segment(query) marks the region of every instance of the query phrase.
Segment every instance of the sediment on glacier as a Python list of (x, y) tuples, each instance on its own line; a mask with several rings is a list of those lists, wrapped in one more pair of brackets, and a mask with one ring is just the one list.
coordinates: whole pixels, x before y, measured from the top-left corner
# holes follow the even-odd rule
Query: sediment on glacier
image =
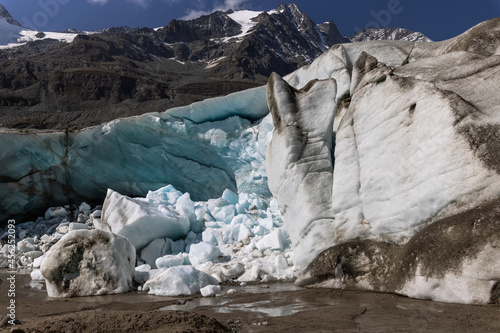
[(497, 219), (500, 214), (500, 200), (496, 199), (464, 212), (435, 222), (422, 229), (406, 243), (400, 245), (371, 240), (354, 240), (336, 245), (319, 254), (296, 281), (296, 285), (348, 289), (358, 289), (402, 294), (410, 297), (445, 302), (472, 304), (498, 303), (500, 293), (500, 261), (498, 260), (500, 239), (500, 224)]

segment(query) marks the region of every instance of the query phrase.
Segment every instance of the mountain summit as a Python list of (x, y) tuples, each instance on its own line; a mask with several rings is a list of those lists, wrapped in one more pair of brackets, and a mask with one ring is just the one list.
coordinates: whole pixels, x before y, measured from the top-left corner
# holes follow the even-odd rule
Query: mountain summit
[(211, 62), (210, 67), (224, 68), (229, 64), (236, 67), (243, 78), (248, 77), (255, 80), (260, 76), (268, 77), (273, 71), (286, 74), (301, 66), (308, 64), (335, 43), (349, 42), (339, 32), (333, 22), (318, 26), (294, 4), (287, 5), (282, 4), (270, 12), (257, 12), (248, 10), (221, 12), (216, 12), (188, 21), (173, 20), (166, 26), (155, 31), (161, 40), (171, 44), (175, 59), (181, 61), (206, 61)]

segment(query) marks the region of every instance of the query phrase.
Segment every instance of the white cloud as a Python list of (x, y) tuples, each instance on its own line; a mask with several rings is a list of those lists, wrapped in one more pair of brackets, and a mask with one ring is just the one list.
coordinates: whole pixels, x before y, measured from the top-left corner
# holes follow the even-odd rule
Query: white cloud
[[(207, 15), (216, 11), (226, 11), (230, 9), (236, 10), (241, 9), (247, 9), (251, 8), (251, 0), (233, 0), (213, 1), (211, 4), (211, 8), (207, 8), (205, 1), (201, 0), (195, 0), (191, 2), (193, 8), (186, 9), (186, 15), (180, 18), (186, 20), (193, 19), (199, 17), (203, 15)], [(136, 5), (144, 9), (145, 9), (155, 0), (123, 0)], [(87, 0), (87, 2), (94, 4), (103, 5), (107, 4), (110, 0)], [(170, 5), (172, 5), (180, 3), (183, 0), (162, 0)]]
[[(217, 1), (212, 3), (212, 9), (207, 10), (202, 7), (204, 7), (200, 1), (198, 1), (199, 4), (198, 9), (186, 9), (186, 15), (180, 18), (180, 19), (184, 20), (188, 20), (197, 18), (203, 15), (207, 15), (216, 11), (226, 11), (230, 9), (236, 10), (245, 8), (246, 9), (252, 8), (249, 0), (224, 0), (223, 3)], [(166, 0), (169, 1), (177, 1), (175, 0)]]
[(232, 9), (236, 9), (234, 10), (241, 9), (243, 5), (244, 7), (248, 1), (246, 0), (225, 0), (225, 4), (223, 5), (228, 9), (226, 10)]
[(143, 8), (144, 9), (148, 7), (152, 0), (126, 0), (129, 2), (137, 5)]
[[(144, 9), (148, 7), (149, 5), (153, 0), (124, 0), (128, 2), (136, 5), (143, 8)], [(94, 4), (104, 5), (108, 3), (110, 1), (108, 0), (87, 0), (87, 2)], [(180, 1), (178, 0), (167, 0), (170, 1)]]
[(105, 4), (109, 1), (107, 0), (87, 0), (89, 3), (96, 4), (104, 5)]

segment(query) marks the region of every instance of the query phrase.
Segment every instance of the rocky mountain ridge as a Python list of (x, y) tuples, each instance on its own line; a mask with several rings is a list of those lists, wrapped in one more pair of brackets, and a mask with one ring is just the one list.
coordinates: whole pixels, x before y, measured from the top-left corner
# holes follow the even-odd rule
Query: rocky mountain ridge
[(349, 38), (351, 42), (359, 42), (373, 40), (396, 40), (418, 42), (431, 42), (432, 40), (427, 37), (423, 34), (419, 32), (414, 32), (410, 30), (401, 28), (387, 28), (378, 29), (372, 28), (364, 29), (359, 31)]
[(106, 29), (93, 33), (70, 30), (60, 33), (33, 33), (19, 47), (0, 50), (0, 127), (75, 130), (123, 117), (185, 105), (204, 99), (227, 94), (265, 84), (272, 71), (284, 75), (311, 62), (334, 44), (350, 42), (338, 30), (333, 21), (317, 25), (294, 4), (282, 5), (268, 12), (237, 11), (217, 12), (187, 21), (173, 20), (166, 26), (158, 29), (121, 27)]

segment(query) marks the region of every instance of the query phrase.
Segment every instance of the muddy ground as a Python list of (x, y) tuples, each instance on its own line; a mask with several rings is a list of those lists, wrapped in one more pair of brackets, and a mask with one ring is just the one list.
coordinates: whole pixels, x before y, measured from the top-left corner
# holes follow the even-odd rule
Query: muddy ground
[[(0, 332), (219, 332), (431, 332), (500, 332), (500, 305), (474, 306), (440, 303), (422, 300), (414, 300), (396, 295), (354, 291), (319, 289), (303, 289), (295, 287), (290, 283), (263, 284), (247, 286), (224, 285), (222, 295), (214, 298), (190, 297), (161, 297), (138, 292), (118, 295), (64, 299), (47, 298), (45, 291), (31, 287), (29, 275), (16, 275), (15, 298), (8, 296), (10, 286), (7, 282), (8, 274), (3, 270), (0, 274), (0, 312), (3, 322)], [(10, 299), (15, 299), (17, 325), (13, 326), (4, 321)], [(236, 289), (234, 294), (226, 294), (229, 289)]]

